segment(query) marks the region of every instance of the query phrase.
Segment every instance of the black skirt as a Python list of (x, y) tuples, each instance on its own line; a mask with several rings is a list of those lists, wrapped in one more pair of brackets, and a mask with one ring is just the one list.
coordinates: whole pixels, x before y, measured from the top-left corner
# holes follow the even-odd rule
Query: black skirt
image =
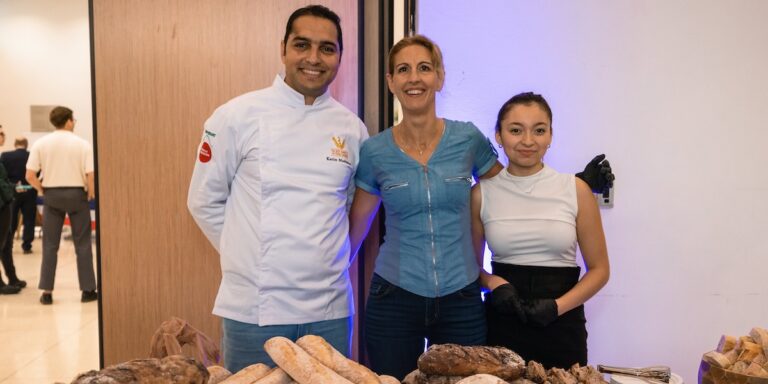
[[(587, 364), (587, 339), (586, 322), (583, 305), (566, 312), (553, 322), (545, 327), (536, 327), (522, 324), (515, 315), (508, 315), (497, 312), (490, 304), (490, 300), (486, 299), (486, 307), (488, 331), (488, 344), (494, 346), (504, 346), (520, 354), (526, 361), (533, 360), (543, 364), (545, 368), (557, 367), (566, 369), (577, 363), (583, 366)], [(555, 267), (521, 266), (492, 262), (493, 274), (500, 276), (514, 285), (523, 299), (558, 298), (571, 289), (579, 281), (580, 267)]]

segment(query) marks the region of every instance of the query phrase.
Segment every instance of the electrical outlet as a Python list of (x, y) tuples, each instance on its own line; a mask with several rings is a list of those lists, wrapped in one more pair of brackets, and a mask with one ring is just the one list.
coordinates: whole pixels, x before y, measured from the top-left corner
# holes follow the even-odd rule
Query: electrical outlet
[(600, 194), (594, 194), (597, 201), (599, 207), (612, 208), (614, 203), (614, 187), (610, 187), (607, 192)]

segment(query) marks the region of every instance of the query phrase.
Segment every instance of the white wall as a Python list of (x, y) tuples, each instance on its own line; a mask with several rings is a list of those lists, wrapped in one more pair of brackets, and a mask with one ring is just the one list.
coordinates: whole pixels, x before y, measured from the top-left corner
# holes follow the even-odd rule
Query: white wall
[(87, 0), (0, 0), (0, 123), (5, 131), (7, 140), (2, 150), (12, 150), (14, 137), (22, 135), (30, 139), (30, 144), (43, 134), (30, 132), (30, 105), (63, 105), (73, 109), (77, 122), (75, 133), (92, 143), (92, 115), (88, 5)]
[(602, 210), (612, 268), (611, 282), (587, 305), (590, 363), (628, 366), (669, 365), (689, 383), (695, 383), (701, 354), (715, 348), (721, 334), (745, 335), (754, 326), (768, 327), (768, 258), (764, 241), (768, 233), (768, 117), (763, 108), (768, 102), (768, 2), (757, 0), (731, 2), (710, 0), (642, 1), (583, 0), (571, 2), (561, 1), (488, 0), (476, 3), (462, 0), (419, 0), (419, 32), (436, 39), (444, 51), (447, 74), (446, 87), (438, 101), (438, 113), (450, 118), (472, 120), (491, 136), (497, 111), (503, 102), (516, 93), (530, 90), (544, 94), (554, 110), (554, 142), (545, 162), (563, 172), (577, 172), (596, 153), (607, 152), (617, 177), (615, 208)]

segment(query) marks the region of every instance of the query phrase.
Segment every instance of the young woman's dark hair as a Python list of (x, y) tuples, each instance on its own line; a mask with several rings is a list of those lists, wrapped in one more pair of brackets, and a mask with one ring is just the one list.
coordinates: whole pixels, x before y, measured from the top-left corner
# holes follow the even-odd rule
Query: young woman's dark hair
[(526, 92), (515, 95), (503, 104), (498, 113), (495, 128), (496, 132), (499, 133), (501, 129), (501, 122), (508, 111), (516, 105), (525, 105), (536, 104), (545, 111), (550, 121), (550, 131), (552, 124), (552, 111), (547, 101), (540, 94), (536, 94), (532, 92)]

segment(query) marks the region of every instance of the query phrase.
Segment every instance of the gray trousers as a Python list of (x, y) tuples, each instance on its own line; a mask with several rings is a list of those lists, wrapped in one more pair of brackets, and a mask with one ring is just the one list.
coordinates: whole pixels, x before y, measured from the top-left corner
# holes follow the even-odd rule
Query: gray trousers
[(61, 239), (61, 235), (65, 214), (69, 215), (75, 249), (80, 290), (85, 291), (96, 291), (96, 281), (94, 272), (91, 239), (91, 225), (90, 210), (86, 193), (83, 188), (44, 188), (44, 204), (42, 228), (43, 232), (43, 254), (39, 284), (38, 288), (42, 290), (53, 290), (57, 263), (57, 255)]

